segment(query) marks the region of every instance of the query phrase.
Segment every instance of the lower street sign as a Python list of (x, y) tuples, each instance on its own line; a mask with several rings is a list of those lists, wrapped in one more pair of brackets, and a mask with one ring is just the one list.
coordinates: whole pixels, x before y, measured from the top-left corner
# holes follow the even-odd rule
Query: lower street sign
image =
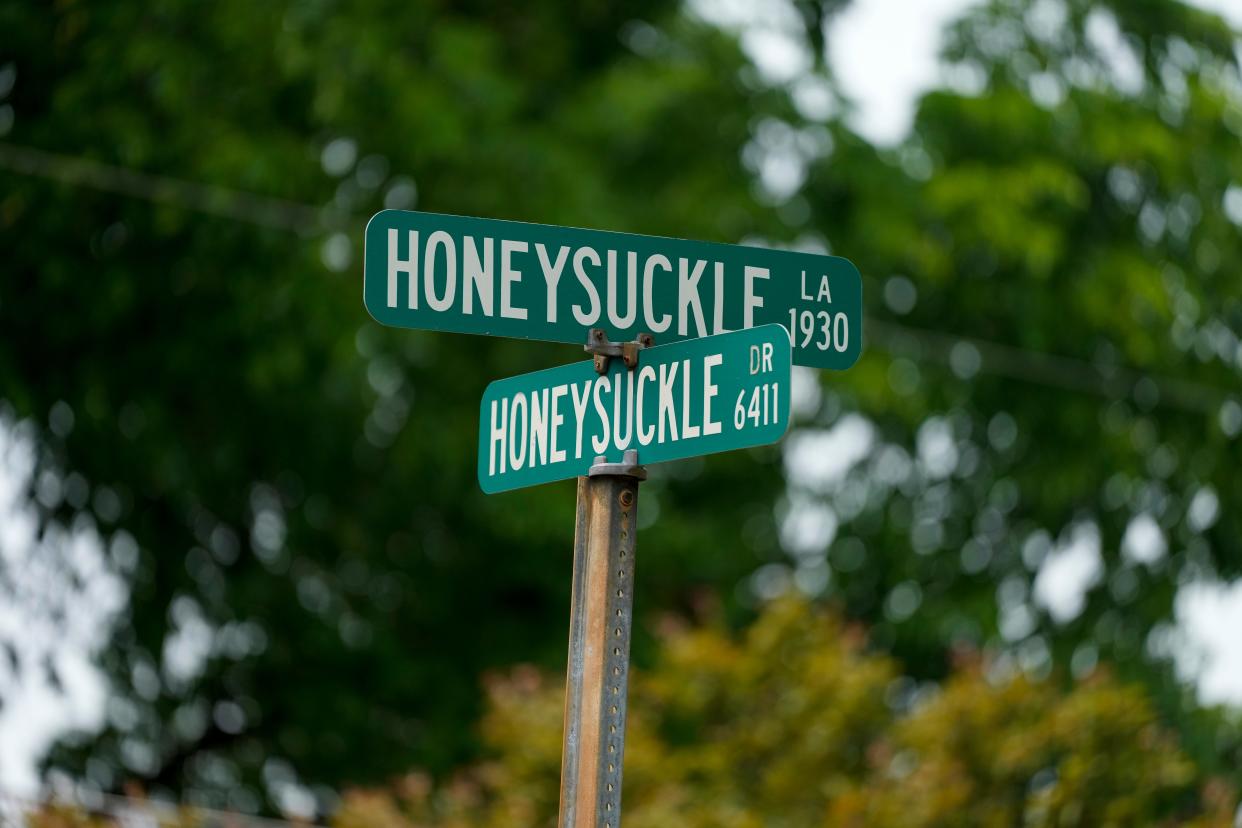
[(638, 451), (638, 463), (647, 464), (776, 442), (784, 435), (789, 422), (791, 339), (782, 325), (771, 324), (638, 351), (638, 365), (630, 370), (620, 358), (612, 359), (606, 374), (598, 374), (591, 360), (496, 381), (485, 390), (481, 405), (478, 474), (481, 488), (489, 494), (587, 474), (597, 456), (619, 464), (626, 449)]

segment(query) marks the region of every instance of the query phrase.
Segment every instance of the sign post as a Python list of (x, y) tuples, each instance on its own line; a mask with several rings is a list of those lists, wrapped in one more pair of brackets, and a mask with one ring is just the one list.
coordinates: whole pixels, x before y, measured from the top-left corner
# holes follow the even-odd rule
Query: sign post
[(647, 464), (772, 443), (782, 438), (789, 424), (791, 364), (845, 370), (861, 353), (861, 276), (844, 258), (802, 252), (386, 209), (366, 226), (363, 303), (376, 321), (390, 326), (586, 344), (593, 360), (495, 381), (486, 388), (480, 406), (478, 480), (488, 494), (578, 477), (559, 819), (559, 828), (619, 828), (632, 614), (638, 488)]
[(628, 450), (622, 463), (613, 464), (600, 457), (586, 476), (578, 478), (569, 645), (565, 703), (561, 785), (558, 825), (562, 828), (615, 828), (619, 825), (632, 615), (638, 484), (647, 474), (637, 463), (636, 451)]

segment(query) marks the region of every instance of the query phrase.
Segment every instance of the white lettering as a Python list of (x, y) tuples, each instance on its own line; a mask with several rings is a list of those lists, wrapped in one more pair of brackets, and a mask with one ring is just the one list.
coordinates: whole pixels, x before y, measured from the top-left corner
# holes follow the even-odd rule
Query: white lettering
[[(428, 237), (424, 260), (425, 294), (429, 307), (438, 312), (449, 310), (455, 297), (457, 270), (456, 250), (452, 237), (445, 231), (435, 231)], [(443, 297), (437, 297), (435, 293), (435, 252), (438, 246), (444, 248), (446, 279), (445, 291)]]
[(551, 389), (550, 446), (550, 458), (552, 463), (557, 463), (566, 460), (566, 450), (558, 449), (557, 442), (558, 430), (565, 420), (560, 411), (559, 404), (560, 398), (566, 396), (568, 389), (568, 385), (562, 384)]
[[(613, 418), (614, 445), (619, 450), (623, 450), (629, 447), (634, 431), (634, 372), (627, 370), (618, 376), (614, 393)], [(626, 385), (626, 408), (624, 420), (626, 424), (624, 436), (622, 436), (621, 388), (623, 377)]]
[[(517, 471), (522, 469), (526, 461), (527, 443), (529, 424), (529, 415), (525, 395), (519, 394), (514, 397), (511, 408), (509, 426), (509, 458), (512, 468)], [(521, 429), (518, 428), (518, 414), (521, 410)]]
[(581, 247), (574, 253), (573, 260), (575, 275), (586, 291), (590, 304), (590, 310), (586, 310), (580, 305), (575, 304), (572, 309), (573, 315), (578, 323), (585, 326), (591, 326), (596, 324), (600, 317), (600, 298), (596, 288), (583, 269), (584, 261), (589, 259), (596, 268), (600, 265), (600, 260), (596, 251), (589, 247)]
[(555, 263), (549, 260), (546, 249), (542, 243), (536, 243), (535, 248), (544, 276), (547, 288), (546, 295), (546, 315), (548, 323), (555, 323), (557, 319), (557, 290), (564, 266), (568, 257), (569, 250), (568, 246), (560, 246)]
[(498, 405), (496, 399), (491, 402), (491, 415), (489, 447), (489, 475), (497, 475), (497, 460), (499, 457), (499, 473), (503, 474), (505, 470), (506, 452), (506, 428), (508, 420), (508, 413), (509, 403), (507, 397), (500, 401), (501, 405), (498, 416)]
[(820, 287), (816, 299), (817, 301), (824, 300), (831, 304), (832, 300), (829, 285), (829, 281), (826, 274), (821, 277)]
[(637, 389), (637, 398), (635, 408), (637, 423), (635, 434), (640, 445), (644, 446), (649, 445), (655, 436), (655, 424), (644, 430), (643, 423), (644, 381), (652, 382), (656, 381), (656, 371), (649, 365), (644, 365), (638, 370)]
[(726, 332), (723, 324), (724, 310), (724, 264), (720, 262), (715, 262), (715, 271), (714, 314), (713, 312), (714, 333), (718, 334)]
[(480, 259), (475, 240), (469, 236), (465, 236), (463, 248), (463, 313), (470, 316), (473, 312), (473, 297), (477, 294), (483, 315), (490, 317), (493, 313), (493, 283), (494, 275), (493, 238), (483, 238), (483, 255)]
[(718, 386), (712, 382), (712, 369), (722, 364), (722, 354), (712, 354), (704, 357), (703, 427), (703, 436), (708, 436), (721, 433), (721, 422), (712, 419), (711, 412), (712, 400), (717, 396)]
[(653, 290), (654, 272), (657, 267), (671, 274), (672, 268), (668, 258), (661, 254), (654, 254), (648, 258), (644, 266), (643, 285), (644, 311), (647, 329), (653, 333), (661, 333), (669, 329), (672, 322), (672, 315), (666, 312), (657, 323), (653, 307)]
[(625, 316), (619, 315), (617, 263), (617, 251), (609, 250), (607, 254), (607, 288), (609, 320), (619, 329), (627, 329), (632, 325), (637, 315), (638, 308), (637, 295), (637, 254), (631, 251), (627, 254), (628, 290), (627, 312)]
[(677, 430), (673, 400), (673, 388), (679, 363), (674, 362), (670, 365), (662, 364), (659, 371), (658, 388), (659, 393), (657, 414), (658, 432), (657, 442), (661, 444), (665, 443), (666, 427), (666, 420), (671, 440), (677, 441)]
[(595, 386), (593, 390), (593, 399), (595, 408), (603, 428), (601, 435), (592, 436), (592, 447), (597, 455), (604, 454), (610, 444), (610, 428), (606, 408), (601, 397), (602, 393), (607, 393), (611, 388), (611, 379), (607, 376), (602, 376), (595, 380)]
[(545, 466), (547, 462), (548, 440), (548, 398), (549, 392), (546, 388), (539, 392), (531, 391), (530, 412), (530, 455), (529, 460), (532, 468), (537, 464)]
[(743, 328), (753, 327), (754, 322), (753, 317), (755, 309), (764, 307), (763, 297), (755, 296), (754, 279), (768, 279), (770, 275), (769, 269), (747, 265), (744, 269), (745, 283), (744, 314)]
[(576, 440), (575, 459), (580, 459), (583, 454), (583, 436), (585, 428), (585, 415), (590, 393), (591, 381), (587, 380), (583, 385), (580, 395), (577, 384), (571, 386), (572, 402), (576, 423)]
[(698, 260), (691, 271), (687, 258), (681, 258), (679, 261), (680, 267), (678, 283), (678, 331), (681, 336), (689, 335), (688, 324), (688, 310), (693, 309), (699, 336), (707, 336), (701, 301), (698, 291), (698, 285), (706, 265), (706, 261)]
[(418, 263), (417, 253), (419, 233), (415, 231), (408, 231), (408, 259), (400, 259), (398, 253), (399, 231), (391, 227), (388, 232), (388, 288), (387, 299), (389, 308), (396, 308), (398, 295), (397, 280), (398, 274), (404, 272), (408, 277), (408, 308), (413, 309), (417, 308), (417, 289)]
[(505, 318), (519, 319), (523, 320), (527, 319), (527, 310), (523, 308), (514, 308), (511, 302), (511, 287), (514, 282), (520, 282), (522, 274), (511, 266), (511, 255), (516, 252), (526, 252), (528, 248), (528, 242), (501, 239), (501, 268), (500, 315)]
[(682, 439), (688, 439), (700, 436), (700, 426), (690, 423), (691, 360), (687, 359), (683, 361), (684, 369), (682, 407)]

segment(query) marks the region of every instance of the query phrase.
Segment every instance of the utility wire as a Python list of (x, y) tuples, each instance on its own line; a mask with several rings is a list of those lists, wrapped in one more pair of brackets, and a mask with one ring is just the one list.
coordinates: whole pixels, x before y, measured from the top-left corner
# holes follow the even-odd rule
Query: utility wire
[(994, 342), (918, 328), (867, 317), (863, 326), (868, 340), (890, 354), (933, 359), (953, 367), (953, 351), (963, 345), (971, 346), (977, 351), (979, 359), (978, 370), (996, 375), (1075, 392), (1094, 394), (1110, 399), (1124, 399), (1132, 394), (1143, 380), (1152, 383), (1157, 394), (1157, 403), (1193, 412), (1216, 413), (1225, 399), (1226, 393), (1218, 387), (1172, 377), (1155, 375), (1124, 366), (1102, 366), (1084, 360), (1022, 349)]
[[(1125, 366), (1102, 367), (1087, 361), (1023, 349), (989, 341), (923, 329), (868, 317), (864, 325), (868, 341), (891, 355), (933, 359), (951, 366), (954, 349), (966, 343), (979, 354), (978, 371), (1054, 388), (1116, 399), (1127, 398), (1144, 379), (1153, 383), (1158, 393), (1157, 403), (1197, 413), (1216, 413), (1227, 395), (1217, 387), (1171, 377), (1156, 376)], [(308, 234), (322, 230), (324, 212), (312, 205), (266, 197), (222, 187), (143, 172), (129, 168), (0, 142), (0, 169), (126, 195), (268, 227)]]
[(309, 205), (171, 177), (157, 175), (83, 158), (57, 154), (0, 142), (0, 167), (19, 173), (172, 205), (266, 227), (303, 233), (319, 231), (321, 211)]

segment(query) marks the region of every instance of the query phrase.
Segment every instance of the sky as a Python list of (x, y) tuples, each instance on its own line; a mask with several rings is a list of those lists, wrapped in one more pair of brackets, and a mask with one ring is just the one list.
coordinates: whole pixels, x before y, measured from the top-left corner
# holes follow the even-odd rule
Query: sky
[[(936, 57), (944, 25), (978, 2), (971, 0), (855, 0), (846, 10), (831, 32), (829, 48), (835, 70), (861, 109), (853, 126), (874, 142), (894, 143), (904, 136), (911, 123), (913, 111), (912, 105), (917, 96), (942, 77)], [(1242, 28), (1242, 0), (1190, 0), (1191, 4), (1221, 14), (1237, 28)]]
[[(873, 142), (894, 145), (907, 133), (912, 121), (914, 103), (919, 95), (945, 78), (937, 59), (944, 27), (980, 0), (853, 0), (830, 26), (828, 51), (834, 71), (858, 108), (852, 126)], [(809, 63), (796, 36), (802, 24), (787, 0), (691, 0), (691, 7), (704, 18), (741, 30), (746, 51), (771, 80), (795, 78)], [(1189, 0), (1190, 4), (1220, 14), (1236, 28), (1242, 28), (1242, 0)]]
[[(39, 560), (50, 555), (67, 561), (96, 585), (90, 594), (52, 596), (35, 590), (32, 604), (0, 606), (0, 639), (20, 627), (31, 656), (49, 655), (67, 692), (52, 693), (46, 676), (17, 677), (0, 666), (0, 790), (29, 796), (37, 791), (36, 759), (63, 728), (95, 726), (103, 721), (107, 704), (100, 677), (89, 662), (104, 642), (107, 618), (124, 606), (124, 584), (101, 570), (104, 551), (98, 536), (89, 526), (63, 528), (37, 540), (29, 506), (19, 498), (32, 466), (31, 444), (18, 425), (0, 416), (0, 563), (26, 572), (37, 586), (48, 589), (50, 574), (40, 568)], [(897, 144), (911, 125), (914, 102), (923, 91), (944, 80), (937, 59), (943, 26), (977, 0), (855, 0), (829, 30), (829, 53), (837, 76), (856, 106), (853, 126), (874, 143)], [(1242, 702), (1242, 584), (1197, 583), (1181, 589), (1175, 607), (1177, 623), (1166, 641), (1183, 676), (1196, 681), (1203, 702)], [(810, 112), (833, 105), (825, 90), (802, 79), (809, 62), (796, 35), (801, 22), (785, 0), (691, 0), (698, 15), (741, 31), (744, 48), (769, 80), (793, 83), (798, 104)], [(1047, 553), (1031, 597), (1056, 617), (1073, 617), (1085, 591), (1100, 577), (1100, 552), (1091, 525), (1081, 525)], [(805, 465), (806, 452), (786, 451), (790, 483), (822, 489), (860, 460), (859, 446), (870, 447), (876, 431), (862, 418), (852, 414), (825, 430), (790, 436), (805, 445), (815, 444), (814, 455), (834, 458), (831, 468)], [(793, 504), (783, 529), (798, 537), (814, 536), (817, 545), (836, 531), (836, 517), (809, 500)], [(799, 184), (797, 169), (776, 155), (771, 167), (760, 171), (777, 191)], [(1242, 0), (1194, 0), (1195, 4), (1218, 12), (1242, 29)], [(1133, 555), (1155, 555), (1162, 541), (1141, 524), (1134, 527)], [(45, 627), (48, 600), (64, 605), (70, 620), (67, 629)], [(933, 427), (920, 442), (920, 462), (936, 463), (936, 433)], [(796, 584), (822, 585), (822, 575), (810, 570), (793, 573)], [(126, 549), (109, 548), (110, 559), (125, 558)], [(802, 394), (815, 391), (802, 375)]]
[(859, 107), (854, 126), (864, 135), (877, 143), (894, 143), (905, 135), (911, 124), (914, 100), (941, 76), (937, 57), (943, 26), (961, 14), (971, 3), (966, 0), (918, 0), (918, 14), (910, 14), (910, 0), (863, 0), (849, 6), (831, 31), (829, 50), (835, 71)]

